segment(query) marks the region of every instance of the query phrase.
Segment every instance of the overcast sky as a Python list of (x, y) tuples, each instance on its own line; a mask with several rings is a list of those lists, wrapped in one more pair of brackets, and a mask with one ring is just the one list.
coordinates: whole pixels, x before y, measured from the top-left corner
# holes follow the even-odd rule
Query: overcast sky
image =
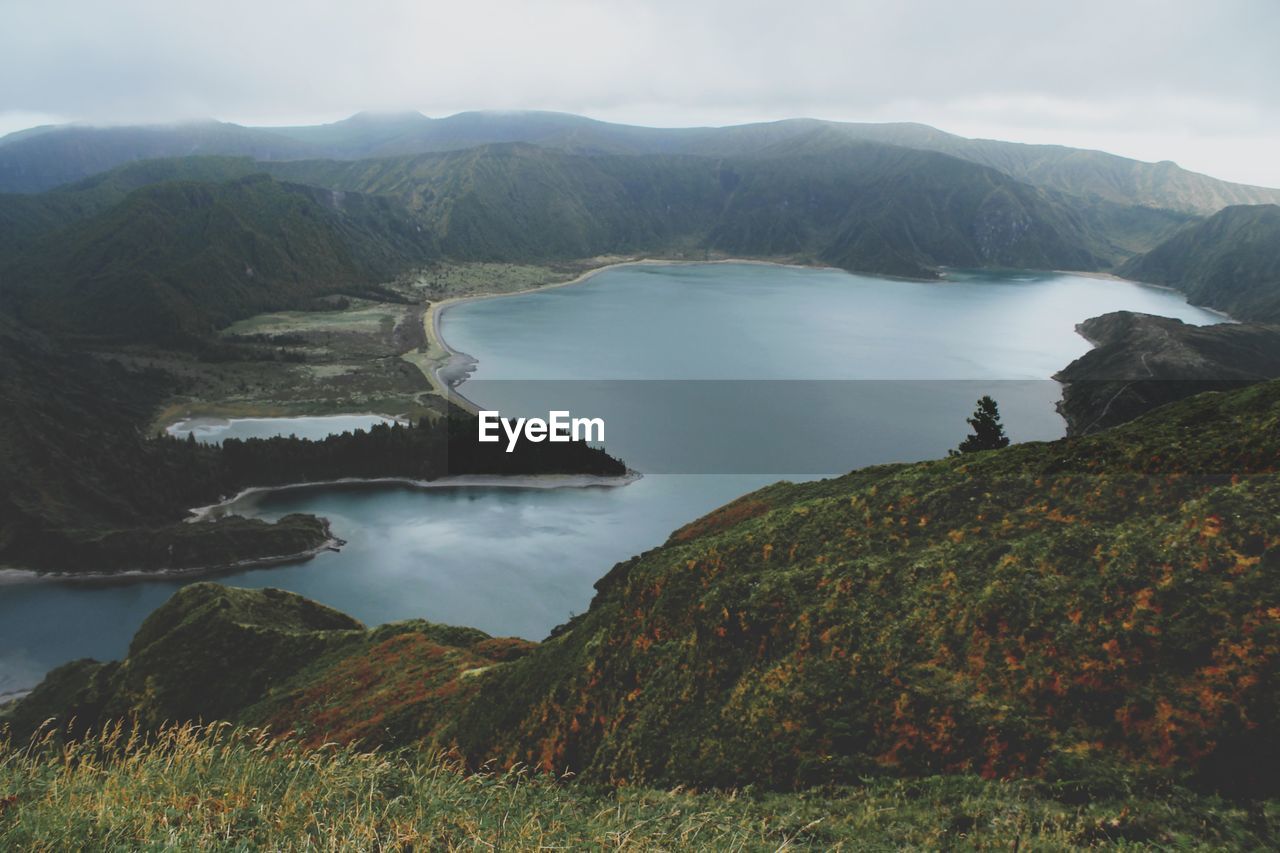
[(361, 109), (416, 109), (434, 117), (471, 109), (552, 109), (647, 125), (725, 124), (800, 116), (862, 121), (920, 121), (964, 135), (1099, 148), (1146, 160), (1171, 159), (1188, 168), (1235, 180), (1280, 187), (1280, 0), (1016, 0), (848, 0), (844, 2), (701, 0), (557, 0), (545, 2), (392, 0), (353, 2), (243, 0), (0, 0), (0, 133), (55, 120), (126, 124), (209, 116), (253, 125), (332, 121)]

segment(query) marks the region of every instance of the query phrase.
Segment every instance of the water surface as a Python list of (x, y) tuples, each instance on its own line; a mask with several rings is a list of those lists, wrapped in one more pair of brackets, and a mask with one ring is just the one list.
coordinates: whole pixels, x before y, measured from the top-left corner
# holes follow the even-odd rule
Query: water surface
[[(536, 639), (589, 604), (593, 583), (616, 562), (662, 542), (673, 529), (734, 497), (789, 473), (805, 476), (876, 462), (934, 457), (960, 441), (975, 394), (994, 387), (1012, 435), (1020, 441), (1060, 436), (1052, 374), (1089, 349), (1074, 324), (1107, 311), (1130, 309), (1206, 324), (1222, 318), (1189, 305), (1176, 293), (1125, 282), (1070, 275), (959, 273), (938, 284), (894, 281), (840, 272), (745, 265), (619, 267), (572, 287), (458, 305), (442, 317), (442, 333), (451, 344), (480, 360), (474, 379), (460, 389), (481, 402), (535, 408), (559, 393), (611, 410), (608, 448), (649, 473), (627, 488), (545, 489), (479, 488), (418, 490), (392, 486), (295, 490), (245, 498), (240, 511), (269, 518), (296, 511), (325, 515), (348, 546), (303, 564), (228, 573), (217, 579), (231, 585), (288, 588), (350, 613), (371, 624), (416, 616)], [(77, 657), (119, 658), (143, 618), (188, 580), (158, 579), (119, 585), (51, 583), (0, 584), (0, 692), (32, 684), (50, 667)], [(788, 431), (804, 427), (765, 402), (791, 393), (828, 413), (805, 442)], [(704, 431), (722, 429), (723, 439), (690, 462), (656, 420)], [(352, 428), (348, 421), (256, 419), (255, 434), (315, 434)], [(731, 421), (754, 394), (760, 416)], [(646, 380), (718, 380), (664, 385)], [(678, 405), (660, 402), (684, 394)]]
[(194, 436), (197, 441), (218, 444), (227, 439), (267, 438), (285, 436), (316, 440), (330, 435), (359, 430), (368, 430), (371, 426), (382, 423), (396, 423), (397, 419), (383, 415), (365, 414), (345, 414), (339, 415), (286, 418), (274, 417), (252, 418), (220, 418), (198, 417), (179, 420), (165, 429), (168, 434), (179, 437)]

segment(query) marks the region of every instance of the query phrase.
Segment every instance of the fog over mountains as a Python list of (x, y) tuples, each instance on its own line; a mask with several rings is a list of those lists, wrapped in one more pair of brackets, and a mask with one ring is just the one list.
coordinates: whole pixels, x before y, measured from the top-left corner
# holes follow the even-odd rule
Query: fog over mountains
[(861, 124), (802, 119), (716, 128), (655, 128), (607, 123), (565, 113), (476, 111), (435, 119), (416, 113), (359, 113), (342, 121), (318, 126), (258, 128), (213, 121), (171, 125), (104, 127), (69, 125), (34, 128), (0, 138), (0, 192), (37, 192), (89, 176), (133, 160), (203, 154), (241, 155), (269, 161), (305, 159), (363, 159), (455, 150), (496, 143), (523, 142), (579, 154), (684, 154), (709, 157), (774, 156), (803, 147), (811, 149), (843, 140), (860, 140), (939, 152), (996, 169), (1020, 181), (1089, 198), (1206, 214), (1228, 205), (1280, 202), (1280, 190), (1234, 184), (1184, 170), (1169, 162), (1147, 163), (1100, 152), (1053, 145), (1030, 145), (959, 137), (925, 125), (909, 123)]

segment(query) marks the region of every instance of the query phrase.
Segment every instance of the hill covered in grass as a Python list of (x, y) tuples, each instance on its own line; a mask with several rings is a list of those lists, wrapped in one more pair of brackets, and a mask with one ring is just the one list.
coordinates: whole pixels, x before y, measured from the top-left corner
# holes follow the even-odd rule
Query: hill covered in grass
[(192, 155), (241, 155), (263, 160), (316, 156), (316, 150), (294, 139), (268, 130), (212, 121), (162, 125), (97, 127), (82, 125), (44, 126), (0, 137), (0, 191), (20, 193), (39, 192), (89, 177), (132, 161)]
[[(345, 635), (342, 643), (278, 669), (217, 716), (298, 734), (314, 744), (336, 739), (375, 745), (420, 744), (453, 750), (470, 763), (567, 769), (596, 782), (790, 789), (883, 776), (969, 775), (1036, 778), (1078, 789), (1134, 778), (1190, 783), (1253, 796), (1274, 795), (1273, 763), (1280, 755), (1276, 666), (1280, 648), (1280, 530), (1280, 382), (1223, 394), (1200, 395), (1101, 434), (917, 464), (878, 466), (826, 481), (768, 486), (676, 531), (665, 545), (616, 566), (600, 579), (592, 606), (535, 647), (415, 622)], [(16, 722), (75, 716), (83, 726), (97, 726), (126, 710), (146, 721), (188, 717), (256, 658), (208, 652), (272, 613), (262, 595), (203, 586), (176, 595), (142, 630), (164, 661), (133, 652), (122, 665), (79, 664), (63, 669), (8, 714)], [(213, 599), (216, 618), (194, 633), (178, 629)], [(155, 691), (131, 691), (118, 680), (120, 671)], [(181, 702), (166, 705), (174, 682), (183, 684)]]
[(334, 293), (364, 291), (415, 261), (420, 263), (433, 255), (432, 240), (391, 201), (288, 184), (259, 175), (217, 183), (165, 182), (136, 189), (115, 205), (49, 233), (9, 259), (3, 270), (7, 295), (27, 322), (49, 330), (105, 342), (184, 344), (252, 314), (304, 305), (309, 299)]
[(1224, 311), (1238, 319), (1266, 323), (1280, 323), (1280, 207), (1275, 204), (1228, 207), (1203, 222), (1186, 227), (1150, 251), (1126, 262), (1119, 269), (1120, 275), (1141, 281), (1171, 286), (1183, 292), (1193, 304), (1204, 305)]
[(230, 156), (141, 161), (41, 195), (0, 195), (0, 294), (31, 325), (95, 345), (141, 344), (190, 347), (233, 321), (264, 311), (303, 307), (332, 293), (384, 293), (378, 285), (434, 261), (552, 262), (620, 253), (702, 259), (711, 255), (790, 259), (871, 273), (929, 278), (942, 266), (1103, 270), (1185, 222), (1185, 217), (1139, 207), (1084, 203), (1013, 180), (1001, 172), (946, 155), (869, 142), (842, 140), (737, 159), (675, 154), (590, 156), (514, 143), (409, 157), (351, 161), (317, 160), (265, 163)]
[(881, 773), (916, 775), (943, 772), (1060, 777), (1108, 766), (1157, 769), (1257, 793), (1274, 784), (1280, 612), (1278, 510), (1280, 506), (1280, 382), (1226, 394), (1198, 396), (1098, 435), (919, 464), (876, 467), (824, 482), (766, 487), (677, 532), (663, 547), (617, 566), (600, 580), (591, 608), (536, 652), (488, 675), (478, 703), (443, 724), (442, 737), (473, 758), (570, 766), (590, 778), (664, 783), (810, 785)]
[(939, 265), (1097, 269), (1128, 253), (1113, 244), (1094, 223), (1063, 201), (991, 170), (938, 154), (870, 143), (845, 142), (838, 147), (784, 152), (775, 156), (732, 159), (682, 155), (580, 155), (519, 144), (494, 145), (459, 152), (351, 162), (318, 161), (271, 164), (268, 168), (282, 179), (359, 192), (397, 195), (438, 235), (441, 251), (451, 258), (521, 260), (592, 256), (608, 252), (716, 251), (732, 255), (807, 259), (858, 271), (930, 278)]
[(96, 346), (138, 344), (191, 347), (232, 322), (265, 311), (305, 307), (331, 294), (385, 293), (379, 284), (436, 260), (546, 262), (621, 253), (696, 258), (718, 255), (793, 259), (864, 272), (928, 278), (944, 267), (1103, 269), (1184, 220), (1139, 208), (1085, 206), (1010, 179), (998, 171), (944, 155), (873, 143), (843, 141), (839, 146), (736, 159), (680, 155), (579, 155), (517, 143), (382, 160), (258, 163), (238, 157), (143, 161), (38, 196), (0, 195), (0, 294), (28, 324)]

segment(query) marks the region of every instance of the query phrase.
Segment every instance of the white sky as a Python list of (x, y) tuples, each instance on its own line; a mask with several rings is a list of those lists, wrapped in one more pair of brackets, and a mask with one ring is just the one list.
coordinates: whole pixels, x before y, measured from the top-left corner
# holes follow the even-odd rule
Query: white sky
[(1165, 160), (1228, 179), (1280, 187), (1280, 0), (1070, 0), (1063, 2), (976, 0), (848, 0), (841, 2), (722, 0), (473, 0), (463, 3), (393, 0), (354, 2), (137, 0), (0, 0), (0, 133), (54, 120), (123, 123), (214, 117), (253, 125), (331, 121), (362, 109), (417, 109), (434, 117), (468, 109), (550, 109), (651, 126), (715, 125), (801, 116), (857, 121), (919, 121), (964, 135), (1097, 148), (1146, 160)]

